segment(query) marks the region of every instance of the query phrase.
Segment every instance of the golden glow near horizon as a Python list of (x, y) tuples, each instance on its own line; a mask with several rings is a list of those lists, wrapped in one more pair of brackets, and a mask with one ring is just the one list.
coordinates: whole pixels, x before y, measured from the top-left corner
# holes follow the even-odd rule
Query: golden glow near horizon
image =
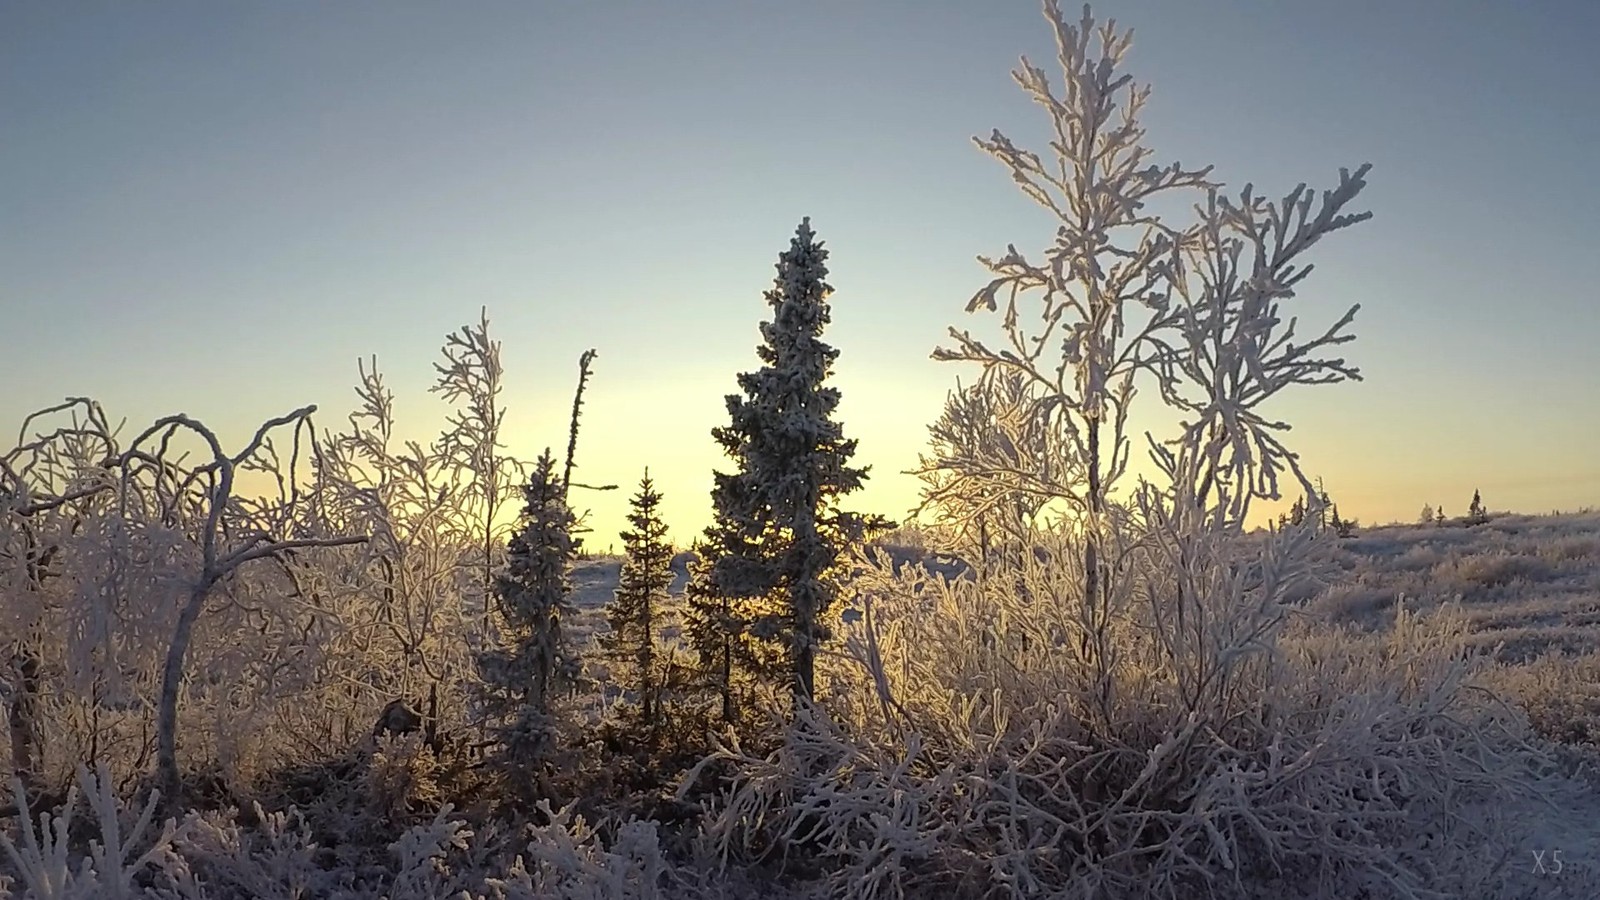
[[(753, 355), (749, 362), (726, 373), (620, 384), (609, 378), (604, 355), (586, 400), (578, 444), (576, 482), (618, 485), (610, 491), (577, 490), (572, 499), (576, 510), (588, 512), (586, 546), (596, 553), (619, 547), (631, 499), (646, 465), (663, 499), (661, 509), (672, 539), (680, 548), (692, 544), (711, 520), (712, 471), (730, 471), (732, 464), (714, 443), (709, 431), (727, 421), (723, 397), (736, 388), (735, 373), (755, 366)], [(1286, 438), (1314, 479), (1319, 473), (1342, 516), (1366, 525), (1412, 522), (1423, 505), (1442, 506), (1450, 516), (1462, 513), (1476, 488), (1491, 509), (1538, 513), (1600, 505), (1600, 470), (1556, 453), (1546, 474), (1495, 476), (1492, 462), (1467, 456), (1423, 460), (1428, 470), (1408, 472), (1390, 459), (1362, 459), (1349, 450), (1348, 429), (1324, 416), (1302, 415)], [(843, 393), (839, 414), (847, 436), (859, 441), (855, 462), (872, 467), (865, 488), (846, 499), (844, 506), (904, 520), (920, 499), (921, 481), (908, 473), (926, 447), (927, 425), (937, 417), (960, 366), (933, 367), (925, 386), (904, 379), (876, 378), (847, 370), (833, 380)], [(510, 389), (501, 397), (507, 412), (503, 439), (506, 454), (530, 462), (548, 445), (560, 460), (566, 446), (571, 386), (556, 383), (534, 394)], [(447, 408), (419, 384), (397, 391), (395, 443), (436, 439)], [(1300, 494), (1297, 481), (1284, 476), (1282, 501), (1253, 503), (1250, 526), (1266, 525), (1287, 509)], [(1129, 428), (1135, 447), (1125, 485), (1156, 474), (1141, 449), (1144, 439), (1138, 427)], [(322, 409), (316, 414), (320, 429), (342, 430), (349, 408)], [(274, 486), (256, 473), (239, 473), (239, 491), (271, 490)], [(222, 429), (224, 448), (231, 451), (254, 429)], [(520, 493), (508, 498), (501, 517), (510, 522), (521, 510)]]
[[(652, 5), (506, 4), (472, 17), (420, 6), (404, 17), (350, 5), (310, 32), (299, 17), (241, 17), (236, 4), (159, 8), (18, 4), (18, 27), (0, 30), (18, 90), (1, 91), (0, 266), (9, 343), (0, 427), (67, 394), (93, 396), (136, 429), (173, 410), (194, 413), (236, 448), (263, 419), (315, 401), (322, 427), (342, 427), (358, 358), (377, 353), (395, 392), (401, 435), (430, 440), (443, 409), (426, 391), (441, 338), (487, 309), (506, 356), (507, 450), (523, 459), (564, 443), (577, 355), (600, 350), (577, 456), (581, 481), (619, 484), (619, 491), (587, 496), (598, 543), (621, 530), (628, 497), (647, 464), (659, 479), (675, 541), (691, 540), (708, 518), (711, 469), (726, 465), (709, 438), (737, 372), (749, 370), (774, 262), (805, 215), (828, 246), (842, 420), (873, 477), (850, 504), (898, 516), (917, 500), (911, 469), (947, 390), (971, 370), (927, 361), (949, 327), (989, 327), (961, 309), (987, 277), (973, 256), (1047, 245), (1055, 227), (969, 139), (997, 127), (1040, 152), (1048, 122), (1006, 76), (1020, 52), (1050, 50), (1031, 5), (949, 4), (909, 26), (896, 4), (855, 4), (856, 26), (810, 15), (767, 28), (752, 10), (736, 42), (717, 32), (728, 16)], [(1599, 308), (1573, 273), (1595, 230), (1593, 54), (1562, 16), (1527, 16), (1510, 6), (1437, 29), (1434, 14), (1408, 3), (1382, 18), (1344, 17), (1352, 41), (1324, 41), (1316, 4), (1264, 4), (1264, 14), (1220, 19), (1203, 4), (1167, 4), (1163, 27), (1136, 38), (1128, 73), (1155, 90), (1145, 120), (1157, 160), (1215, 164), (1231, 190), (1250, 180), (1270, 197), (1370, 160), (1372, 219), (1314, 248), (1316, 271), (1286, 310), (1311, 331), (1361, 302), (1346, 354), (1366, 375), (1365, 383), (1289, 392), (1266, 413), (1295, 425), (1284, 439), (1351, 518), (1409, 522), (1424, 504), (1462, 510), (1477, 487), (1491, 508), (1534, 511), (1600, 505)], [(1284, 63), (1263, 83), (1260, 54), (1191, 54), (1192, 34), (1240, 41)], [(588, 41), (620, 30), (641, 39), (597, 69)], [(791, 109), (814, 110), (827, 123), (794, 140)], [(1444, 115), (1419, 114), (1415, 93), (1394, 86), (1427, 84)], [(1242, 88), (1263, 93), (1263, 103), (1217, 104)], [(1538, 66), (1520, 65), (1525, 54), (1479, 50), (1538, 47)]]
[[(1296, 417), (1292, 400), (1279, 412), (1296, 423), (1285, 437), (1314, 479), (1319, 474), (1343, 517), (1368, 525), (1412, 522), (1425, 504), (1458, 516), (1478, 489), (1491, 510), (1537, 513), (1600, 506), (1600, 466), (1582, 456), (1580, 436), (1539, 444), (1518, 435), (1494, 436), (1457, 452), (1397, 456), (1363, 449), (1385, 437), (1380, 433), (1354, 434), (1336, 415), (1342, 410), (1313, 407)], [(578, 445), (577, 482), (618, 485), (616, 491), (575, 491), (574, 507), (589, 511), (587, 545), (593, 552), (619, 546), (631, 497), (646, 466), (663, 497), (662, 511), (676, 545), (690, 546), (711, 519), (712, 472), (732, 469), (709, 433), (727, 420), (723, 397), (736, 388), (735, 373), (755, 367), (753, 353), (722, 372), (620, 382), (604, 353), (587, 396)], [(866, 487), (846, 499), (845, 506), (902, 520), (918, 504), (921, 482), (909, 473), (926, 447), (927, 425), (938, 415), (958, 373), (968, 380), (960, 366), (930, 366), (921, 380), (880, 375), (844, 356), (834, 382), (843, 393), (839, 414), (847, 436), (858, 441), (857, 463), (872, 467)], [(503, 439), (507, 455), (530, 461), (548, 445), (560, 457), (566, 446), (573, 366), (554, 360), (538, 393), (520, 388), (532, 379), (512, 377), (502, 398), (507, 414)], [(389, 368), (410, 373), (411, 384), (396, 377), (396, 442), (434, 440), (448, 409), (417, 377), (418, 361), (398, 361)], [(1297, 483), (1285, 476), (1282, 501), (1253, 503), (1250, 525), (1270, 523), (1300, 495)], [(318, 409), (318, 430), (342, 430), (353, 403), (346, 384), (326, 393), (350, 399)], [(1155, 474), (1142, 452), (1143, 436), (1138, 427), (1129, 428), (1135, 448), (1126, 483)], [(259, 423), (216, 425), (225, 450), (235, 453)], [(257, 473), (240, 472), (237, 481), (240, 493), (274, 490), (274, 484)], [(1367, 387), (1357, 384), (1327, 390), (1358, 406)], [(171, 396), (152, 400), (178, 410), (190, 406), (174, 387)], [(501, 518), (512, 521), (521, 509), (520, 494), (508, 498)], [(297, 405), (287, 398), (265, 406), (273, 416)], [(130, 416), (124, 438), (149, 424)], [(1512, 453), (1537, 465), (1506, 464)], [(1572, 427), (1579, 432), (1586, 423), (1573, 419)], [(114, 422), (123, 411), (107, 409)]]

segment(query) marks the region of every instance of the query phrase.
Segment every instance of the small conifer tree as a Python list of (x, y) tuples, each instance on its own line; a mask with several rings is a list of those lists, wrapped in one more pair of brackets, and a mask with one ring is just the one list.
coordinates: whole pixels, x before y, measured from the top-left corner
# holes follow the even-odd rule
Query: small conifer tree
[(698, 668), (703, 684), (717, 695), (723, 722), (733, 723), (737, 716), (736, 682), (740, 674), (762, 668), (750, 652), (752, 648), (747, 638), (749, 627), (747, 616), (753, 604), (747, 599), (733, 597), (717, 588), (715, 582), (720, 543), (708, 528), (707, 536), (695, 544), (694, 551), (699, 561), (691, 569), (691, 578), (685, 591), (684, 637), (698, 658)]
[(1329, 525), (1339, 537), (1344, 538), (1353, 537), (1356, 523), (1350, 520), (1345, 520), (1340, 516), (1337, 505), (1332, 504), (1329, 521)]
[(1418, 520), (1419, 524), (1426, 525), (1434, 524), (1434, 520), (1435, 516), (1434, 509), (1431, 504), (1425, 504), (1420, 513)]
[(630, 670), (628, 680), (638, 699), (642, 724), (648, 729), (653, 728), (657, 714), (655, 667), (656, 623), (660, 605), (666, 600), (672, 580), (672, 549), (666, 539), (666, 526), (660, 515), (661, 496), (655, 489), (647, 468), (637, 494), (631, 499), (632, 509), (627, 518), (632, 527), (621, 533), (626, 558), (621, 570), (619, 585), (606, 611), (612, 634), (609, 642), (612, 658)]
[(1475, 525), (1482, 524), (1488, 521), (1488, 516), (1485, 508), (1482, 503), (1480, 493), (1476, 488), (1470, 504), (1466, 522), (1469, 525)]
[(563, 677), (570, 677), (576, 661), (562, 636), (562, 618), (570, 612), (570, 570), (574, 552), (572, 532), (574, 521), (553, 456), (547, 449), (538, 461), (523, 491), (525, 503), (520, 531), (509, 540), (504, 569), (496, 578), (494, 591), (501, 635), (500, 647), (481, 653), (479, 663), (489, 709), (512, 719), (500, 738), (515, 759), (538, 754), (549, 742), (552, 687)]

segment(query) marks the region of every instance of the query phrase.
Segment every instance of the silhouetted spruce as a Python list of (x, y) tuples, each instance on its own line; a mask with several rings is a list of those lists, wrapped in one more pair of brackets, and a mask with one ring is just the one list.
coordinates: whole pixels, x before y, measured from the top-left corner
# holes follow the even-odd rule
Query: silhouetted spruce
[(809, 698), (813, 693), (815, 648), (826, 637), (822, 619), (837, 592), (829, 573), (847, 546), (870, 530), (891, 526), (886, 519), (838, 510), (837, 500), (862, 486), (869, 469), (848, 464), (857, 447), (833, 418), (840, 398), (838, 389), (825, 385), (839, 352), (820, 338), (830, 318), (825, 250), (805, 218), (778, 262), (775, 286), (764, 294), (774, 317), (761, 325), (760, 369), (737, 376), (741, 393), (727, 396), (729, 425), (713, 429), (713, 437), (738, 467), (732, 474), (715, 473), (715, 522), (705, 531), (703, 581), (691, 599), (698, 622), (688, 631), (724, 694), (724, 713), (730, 713), (731, 662), (740, 655), (762, 675), (773, 678), (786, 669), (796, 696)]

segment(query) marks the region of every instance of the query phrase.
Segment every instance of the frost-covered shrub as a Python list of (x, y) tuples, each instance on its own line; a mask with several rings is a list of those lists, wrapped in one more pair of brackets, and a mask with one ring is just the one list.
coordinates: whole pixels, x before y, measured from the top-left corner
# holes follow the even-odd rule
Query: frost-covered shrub
[(177, 842), (179, 864), (172, 867), (167, 874), (185, 897), (194, 900), (230, 900), (252, 898), (267, 900), (293, 900), (324, 895), (335, 883), (335, 877), (317, 863), (317, 848), (309, 825), (296, 810), (267, 813), (258, 806), (254, 809), (256, 824), (248, 829), (237, 822), (231, 810), (190, 815)]
[(1411, 546), (1393, 564), (1394, 569), (1407, 572), (1426, 572), (1431, 570), (1445, 558), (1436, 549), (1426, 546)]
[[(1514, 799), (1530, 771), (1514, 716), (1466, 686), (1480, 662), (1467, 654), (1461, 618), (1400, 615), (1389, 634), (1365, 636), (1287, 623), (1272, 586), (1293, 574), (1295, 547), (1267, 546), (1260, 556), (1230, 559), (1196, 535), (1197, 556), (1216, 562), (1174, 573), (1147, 557), (1134, 587), (1116, 603), (1109, 630), (1115, 664), (1103, 679), (1084, 663), (1083, 629), (1064, 613), (1078, 602), (1055, 565), (1031, 566), (1024, 572), (1030, 603), (1011, 590), (1012, 579), (933, 584), (914, 573), (869, 572), (858, 586), (878, 599), (850, 629), (851, 658), (830, 669), (829, 715), (809, 711), (781, 750), (766, 759), (739, 759), (743, 776), (707, 832), (729, 860), (774, 862), (786, 855), (817, 858), (829, 890), (850, 897), (980, 896), (1187, 897), (1210, 889), (1240, 897), (1269, 882), (1292, 896), (1317, 885), (1341, 897), (1376, 882), (1490, 897), (1495, 874), (1483, 868), (1477, 847), (1507, 839), (1476, 820), (1469, 810)], [(1175, 582), (1205, 588), (1207, 618), (1179, 623), (1156, 612)]]
[[(241, 449), (229, 453), (205, 425), (181, 415), (162, 417), (124, 443), (93, 400), (74, 398), (25, 419), (17, 446), (0, 454), (0, 557), (9, 589), (0, 595), (12, 658), (25, 660), (32, 673), (11, 708), (13, 765), (48, 785), (65, 785), (77, 761), (108, 762), (121, 783), (148, 757), (152, 737), (169, 799), (176, 780), (177, 731), (184, 733), (184, 749), (236, 771), (283, 749), (278, 730), (264, 726), (281, 702), (302, 699), (325, 646), (327, 620), (313, 599), (320, 580), (308, 576), (316, 547), (357, 542), (358, 537), (330, 538), (306, 527), (296, 477), (309, 427), (310, 407), (265, 422)], [(235, 478), (276, 475), (276, 489), (252, 495), (235, 490)], [(293, 445), (281, 459), (273, 437)], [(203, 452), (186, 459), (191, 442)]]
[(1536, 556), (1499, 552), (1483, 552), (1449, 559), (1435, 566), (1433, 572), (1436, 583), (1467, 593), (1480, 592), (1485, 589), (1503, 587), (1516, 581), (1535, 582), (1549, 578), (1552, 572), (1551, 564)]
[(0, 899), (59, 900), (310, 900), (329, 897), (344, 900), (543, 900), (656, 900), (666, 884), (703, 885), (705, 879), (671, 868), (663, 856), (654, 823), (634, 821), (592, 827), (569, 806), (556, 811), (541, 803), (545, 823), (527, 828), (525, 841), (513, 849), (491, 828), (480, 836), (446, 804), (430, 819), (403, 829), (395, 839), (356, 859), (318, 843), (310, 823), (294, 809), (269, 813), (256, 804), (250, 817), (231, 810), (189, 813), (181, 823), (154, 824), (157, 801), (153, 796), (136, 816), (119, 800), (103, 767), (96, 776), (80, 770), (78, 778), (92, 815), (85, 829), (72, 824), (77, 788), (60, 811), (40, 813), (37, 830), (29, 817), (26, 795), (17, 784), (14, 797), (24, 814), (15, 838), (0, 832)]
[[(966, 309), (997, 314), (1000, 345), (955, 328), (935, 358), (979, 365), (980, 380), (933, 430), (936, 451), (923, 471), (930, 503), (951, 529), (995, 521), (1004, 541), (965, 540), (970, 579), (945, 580), (880, 557), (857, 574), (818, 706), (801, 706), (782, 746), (769, 755), (724, 748), (737, 776), (705, 829), (706, 844), (727, 863), (766, 864), (818, 876), (826, 893), (841, 897), (1087, 897), (1499, 895), (1505, 858), (1485, 857), (1481, 846), (1515, 846), (1493, 811), (1523, 795), (1543, 758), (1525, 746), (1522, 720), (1468, 685), (1477, 667), (1462, 616), (1399, 611), (1385, 634), (1369, 636), (1307, 623), (1294, 603), (1338, 573), (1313, 487), (1262, 407), (1286, 387), (1358, 379), (1357, 370), (1326, 352), (1347, 341), (1354, 310), (1302, 341), (1286, 307), (1311, 269), (1299, 255), (1326, 236), (1368, 216), (1345, 211), (1364, 185), (1365, 166), (1317, 197), (1302, 186), (1273, 203), (1246, 189), (1226, 196), (1205, 170), (1153, 164), (1137, 119), (1149, 93), (1117, 71), (1129, 37), (1084, 15), (1071, 23), (1047, 0), (1063, 80), (1059, 87), (1025, 58), (1014, 79), (1053, 119), (1049, 157), (1019, 148), (1001, 133), (976, 141), (1058, 222), (1040, 261), (1015, 249), (982, 261), (993, 276)], [(1157, 396), (1184, 419), (1167, 439), (1145, 435), (1159, 479), (1129, 487), (1129, 411), (1136, 394)], [(1242, 533), (1253, 499), (1280, 500), (1280, 475), (1297, 480), (1308, 496), (1293, 523), (1260, 537)], [(1196, 220), (1174, 223), (1153, 211), (1193, 200)]]
[(1586, 562), (1591, 563), (1600, 562), (1600, 538), (1589, 536), (1571, 536), (1555, 538), (1539, 544), (1537, 551), (1540, 556), (1547, 560), (1557, 564), (1573, 562)]
[(420, 810), (434, 811), (444, 806), (445, 798), (440, 785), (441, 764), (421, 733), (414, 732), (404, 735), (382, 735), (369, 760), (364, 774), (369, 810), (388, 821), (404, 822)]
[[(171, 819), (159, 827), (156, 823), (157, 796), (152, 795), (137, 815), (130, 815), (117, 796), (108, 770), (103, 764), (94, 775), (80, 766), (76, 781), (59, 811), (40, 811), (36, 830), (31, 819), (28, 799), (20, 781), (13, 779), (12, 792), (19, 818), (19, 837), (14, 839), (0, 831), (0, 850), (14, 877), (0, 880), (0, 898), (9, 896), (7, 886), (11, 880), (20, 885), (31, 900), (120, 900), (144, 896), (134, 880), (149, 867), (160, 867), (170, 859), (175, 827)], [(73, 838), (73, 822), (80, 790), (90, 809), (95, 835), (87, 840), (86, 846)]]
[(1600, 655), (1591, 652), (1581, 655), (1547, 653), (1523, 665), (1500, 667), (1485, 673), (1485, 683), (1523, 709), (1533, 730), (1547, 739), (1568, 744), (1600, 745)]
[(662, 856), (654, 823), (632, 820), (617, 827), (610, 847), (604, 846), (597, 831), (569, 806), (553, 811), (546, 800), (538, 806), (548, 823), (530, 827), (530, 839), (505, 877), (488, 879), (489, 895), (494, 900), (654, 900), (662, 896), (661, 889), (667, 866)]
[(1354, 625), (1370, 629), (1378, 627), (1393, 617), (1392, 608), (1402, 595), (1391, 586), (1381, 586), (1365, 583), (1350, 583), (1337, 585), (1329, 588), (1317, 597), (1311, 609), (1314, 614), (1332, 623)]

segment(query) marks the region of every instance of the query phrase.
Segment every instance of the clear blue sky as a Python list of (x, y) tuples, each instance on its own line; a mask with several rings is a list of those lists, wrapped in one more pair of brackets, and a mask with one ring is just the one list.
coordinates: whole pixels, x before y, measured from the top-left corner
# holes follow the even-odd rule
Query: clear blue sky
[[(234, 443), (262, 418), (314, 401), (332, 426), (351, 410), (357, 358), (376, 353), (398, 394), (402, 430), (425, 438), (443, 412), (426, 390), (441, 338), (488, 308), (506, 363), (513, 451), (529, 456), (560, 443), (579, 352), (600, 350), (579, 456), (584, 479), (630, 486), (647, 463), (659, 478), (678, 540), (704, 524), (723, 396), (749, 367), (775, 258), (806, 214), (830, 246), (843, 421), (876, 474), (857, 505), (900, 514), (913, 502), (916, 483), (905, 475), (960, 368), (926, 359), (984, 276), (973, 255), (1045, 244), (1049, 225), (968, 138), (994, 128), (1042, 150), (1045, 121), (1008, 79), (1018, 54), (1050, 60), (1050, 30), (1029, 0), (609, 3), (531, 2), (10, 3), (0, 11), (0, 423), (69, 394), (91, 394), (134, 427), (179, 409), (213, 424)], [(1174, 2), (1101, 3), (1095, 10), (1136, 28), (1129, 71), (1156, 91), (1144, 119), (1160, 158), (1215, 164), (1222, 179), (1281, 193), (1300, 181), (1331, 185), (1340, 166), (1374, 163), (1364, 201), (1376, 218), (1320, 247), (1302, 308), (1316, 322), (1362, 302), (1350, 355), (1368, 381), (1285, 396), (1273, 411), (1297, 424), (1290, 440), (1349, 513), (1367, 521), (1411, 518), (1426, 501), (1460, 513), (1476, 486), (1491, 507), (1535, 511), (1600, 504), (1600, 303), (1589, 267), (1599, 229), (1600, 3)], [(599, 546), (613, 540), (627, 492), (594, 500)]]

